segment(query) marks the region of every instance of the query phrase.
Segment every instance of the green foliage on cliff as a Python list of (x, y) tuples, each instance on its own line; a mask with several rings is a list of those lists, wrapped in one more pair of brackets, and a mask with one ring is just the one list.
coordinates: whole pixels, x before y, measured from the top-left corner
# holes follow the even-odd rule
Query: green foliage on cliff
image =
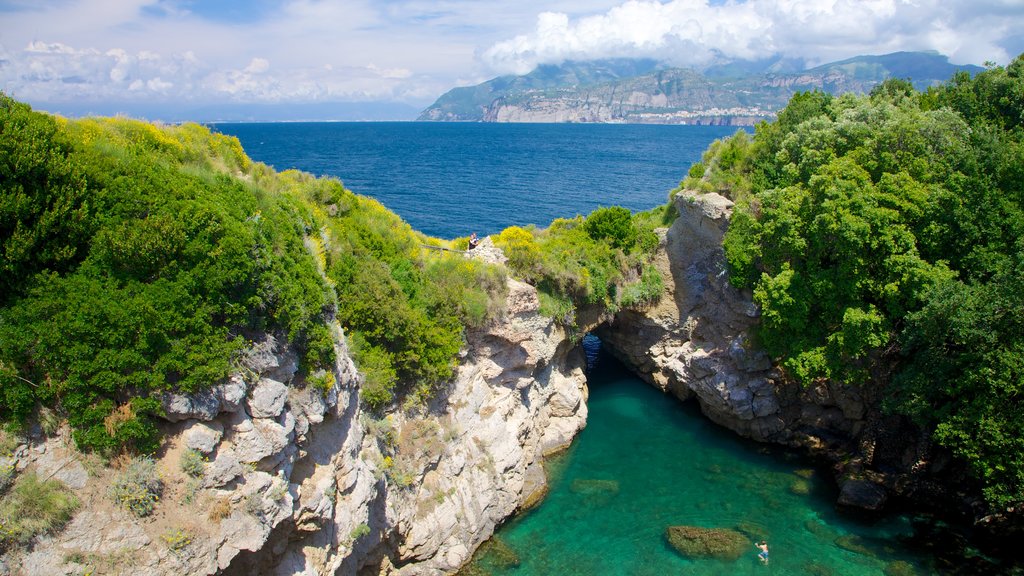
[(539, 289), (542, 312), (569, 326), (575, 326), (577, 310), (581, 307), (596, 307), (613, 312), (623, 307), (641, 307), (657, 301), (663, 290), (662, 278), (650, 260), (659, 242), (653, 228), (665, 225), (661, 218), (665, 208), (659, 207), (650, 212), (633, 215), (623, 207), (601, 207), (585, 217), (555, 219), (546, 229), (511, 227), (501, 232), (495, 240), (509, 258), (508, 264), (516, 274)]
[(687, 187), (727, 194), (738, 203), (724, 244), (733, 284), (751, 289), (762, 311), (759, 340), (779, 360), (789, 378), (804, 383), (830, 379), (866, 386), (882, 386), (888, 408), (913, 417), (934, 432), (935, 439), (971, 464), (992, 505), (1024, 501), (1024, 418), (1020, 398), (1024, 361), (1022, 236), (1024, 227), (1024, 57), (1004, 68), (993, 68), (977, 75), (958, 74), (950, 83), (918, 94), (906, 81), (887, 81), (867, 96), (834, 97), (815, 92), (796, 95), (775, 123), (759, 125), (752, 139), (743, 133), (713, 146), (684, 183)]
[(119, 118), (70, 121), (42, 114), (0, 93), (0, 422), (24, 423), (40, 405), (60, 408), (70, 419), (78, 445), (107, 452), (125, 449), (152, 452), (159, 444), (154, 422), (161, 412), (160, 395), (166, 391), (195, 392), (227, 377), (248, 338), (269, 329), (300, 348), (304, 373), (334, 366), (333, 321), (352, 333), (358, 358), (384, 376), (372, 403), (382, 406), (401, 391), (389, 373), (423, 394), (451, 375), (465, 325), (479, 325), (498, 312), (504, 278), (490, 267), (421, 248), (428, 241), (374, 201), (351, 194), (337, 181), (294, 172), (279, 173), (249, 160), (236, 140), (195, 125), (161, 126)]

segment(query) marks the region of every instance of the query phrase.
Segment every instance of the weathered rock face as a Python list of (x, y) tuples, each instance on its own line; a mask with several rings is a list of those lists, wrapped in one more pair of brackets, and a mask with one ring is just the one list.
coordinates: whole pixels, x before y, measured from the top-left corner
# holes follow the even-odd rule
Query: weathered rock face
[(732, 202), (716, 194), (682, 194), (675, 201), (680, 214), (666, 236), (657, 263), (669, 292), (656, 307), (643, 313), (627, 311), (616, 316), (612, 323), (598, 330), (598, 334), (610, 350), (652, 383), (682, 399), (696, 398), (708, 418), (745, 436), (764, 441), (783, 441), (788, 434), (782, 405), (776, 389), (771, 361), (764, 353), (750, 346), (748, 333), (758, 320), (758, 310), (749, 296), (730, 286), (726, 274), (722, 242), (731, 214)]
[(624, 311), (597, 332), (608, 348), (652, 384), (683, 399), (697, 398), (704, 414), (717, 423), (749, 438), (806, 448), (835, 462), (834, 473), (842, 488), (842, 506), (878, 511), (891, 493), (906, 494), (915, 489), (912, 479), (923, 472), (931, 458), (928, 441), (908, 422), (881, 414), (878, 399), (867, 397), (856, 388), (829, 382), (806, 388), (782, 384), (781, 376), (764, 353), (751, 344), (759, 312), (750, 295), (729, 285), (722, 243), (734, 204), (718, 194), (698, 194), (686, 191), (677, 195), (675, 203), (680, 215), (665, 235), (658, 265), (669, 292), (657, 306), (643, 312)]
[[(380, 421), (362, 412), (357, 396), (361, 379), (348, 355), (340, 329), (336, 328), (338, 361), (333, 371), (335, 385), (327, 392), (298, 380), (295, 352), (269, 336), (255, 345), (243, 362), (243, 370), (202, 395), (166, 395), (168, 441), (157, 463), (166, 488), (153, 516), (140, 520), (113, 505), (105, 490), (116, 471), (100, 467), (98, 476), (87, 475), (82, 455), (69, 448), (65, 433), (46, 440), (41, 434), (17, 449), (8, 464), (19, 471), (29, 468), (72, 487), (85, 505), (63, 532), (37, 539), (32, 551), (7, 553), (1, 564), (15, 574), (79, 574), (90, 569), (119, 574), (449, 574), (458, 569), (503, 520), (546, 489), (544, 454), (567, 446), (587, 420), (584, 359), (559, 326), (538, 314), (539, 302), (534, 288), (511, 280), (505, 320), (469, 335), (457, 376), (446, 396), (415, 414), (400, 412)], [(191, 478), (181, 469), (181, 454), (190, 449), (207, 457), (201, 478)]]

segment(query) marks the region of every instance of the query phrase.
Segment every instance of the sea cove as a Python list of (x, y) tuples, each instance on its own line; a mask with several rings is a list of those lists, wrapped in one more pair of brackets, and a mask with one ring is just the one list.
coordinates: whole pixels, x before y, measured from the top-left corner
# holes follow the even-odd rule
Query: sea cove
[[(867, 523), (835, 512), (836, 490), (826, 471), (786, 450), (737, 438), (704, 418), (693, 401), (684, 404), (667, 397), (628, 372), (618, 361), (602, 352), (587, 377), (590, 389), (588, 425), (565, 453), (550, 462), (551, 492), (539, 506), (513, 519), (498, 531), (493, 543), (485, 544), (465, 575), (653, 576), (676, 573), (695, 576), (762, 575), (818, 575), (855, 576), (933, 574), (930, 558), (908, 545), (915, 532), (909, 517), (891, 516)], [(687, 559), (671, 548), (664, 537), (668, 525), (736, 529), (750, 540), (739, 560)], [(771, 554), (767, 567), (758, 561), (754, 540), (767, 539)]]
[[(915, 534), (909, 518), (894, 516), (863, 523), (835, 512), (836, 487), (828, 472), (782, 449), (744, 440), (705, 419), (693, 402), (685, 404), (656, 390), (629, 373), (616, 360), (603, 355), (587, 376), (591, 391), (588, 424), (569, 450), (550, 464), (551, 492), (540, 506), (505, 525), (466, 573), (517, 574), (738, 574), (879, 574), (888, 568), (895, 574), (932, 574), (930, 560), (903, 544)], [(218, 125), (218, 130), (237, 135), (254, 158), (282, 169), (293, 167), (339, 177), (357, 191), (377, 197), (412, 223), (418, 220), (442, 236), (464, 235), (463, 218), (481, 223), (481, 230), (501, 230), (505, 218), (544, 225), (552, 218), (588, 212), (610, 196), (638, 211), (656, 206), (713, 139), (733, 133), (731, 128), (626, 126), (427, 124), (273, 124), (269, 125)], [(686, 559), (670, 548), (664, 538), (665, 527), (675, 524), (741, 529), (751, 540), (749, 552), (735, 562)], [(773, 551), (769, 567), (759, 565), (752, 539), (766, 537)], [(497, 180), (515, 169), (526, 171), (522, 179)], [(399, 192), (419, 182), (416, 194)], [(542, 143), (527, 154), (528, 145)]]

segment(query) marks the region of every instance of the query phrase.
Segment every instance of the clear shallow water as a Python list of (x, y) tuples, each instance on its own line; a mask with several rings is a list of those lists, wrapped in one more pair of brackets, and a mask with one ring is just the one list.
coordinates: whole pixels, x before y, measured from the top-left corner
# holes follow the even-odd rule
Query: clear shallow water
[(553, 218), (587, 214), (599, 206), (621, 205), (638, 212), (665, 203), (668, 195), (713, 140), (733, 134), (737, 128), (697, 126), (431, 123), (286, 123), (278, 124), (216, 124), (213, 129), (238, 137), (250, 157), (281, 170), (294, 168), (317, 175), (337, 176), (354, 192), (375, 197), (421, 232), (442, 238), (496, 233), (511, 225), (547, 225)]
[[(834, 513), (835, 494), (821, 473), (786, 452), (736, 438), (703, 418), (694, 403), (678, 403), (630, 374), (616, 361), (602, 354), (598, 367), (590, 372), (589, 423), (570, 449), (549, 467), (551, 491), (540, 506), (508, 523), (497, 532), (500, 547), (484, 548), (474, 566), (479, 574), (530, 576), (553, 575), (661, 576), (666, 574), (705, 575), (796, 575), (877, 576), (899, 567), (907, 571), (893, 574), (930, 574), (925, 558), (912, 556), (898, 540), (913, 533), (908, 521), (900, 516), (871, 525), (858, 523)], [(750, 548), (736, 562), (686, 559), (667, 544), (664, 534), (669, 524), (738, 529), (750, 536)], [(760, 565), (752, 540), (766, 537), (772, 554), (768, 566)], [(509, 566), (514, 556), (519, 566)]]

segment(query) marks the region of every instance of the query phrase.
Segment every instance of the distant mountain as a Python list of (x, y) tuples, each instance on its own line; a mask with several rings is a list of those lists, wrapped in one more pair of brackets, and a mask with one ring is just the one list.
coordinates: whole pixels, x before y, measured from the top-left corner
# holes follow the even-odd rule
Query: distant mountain
[(421, 114), (418, 120), (453, 121), (482, 121), (493, 101), (508, 95), (557, 88), (572, 88), (611, 83), (649, 73), (659, 68), (658, 61), (646, 59), (609, 59), (585, 62), (568, 61), (560, 65), (541, 65), (528, 74), (520, 76), (511, 75), (498, 77), (475, 86), (455, 88), (447, 92)]
[(665, 67), (652, 60), (606, 60), (541, 66), (527, 75), (499, 77), (478, 85), (450, 90), (419, 115), (420, 121), (641, 123), (747, 125), (775, 116), (795, 92), (817, 89), (834, 94), (849, 92), (864, 93), (888, 78), (909, 79), (919, 90), (948, 80), (959, 70), (975, 74), (984, 68), (949, 64), (947, 57), (933, 52), (901, 52), (880, 56), (860, 56), (803, 70), (803, 61), (779, 58), (757, 61), (718, 62), (702, 70)]

